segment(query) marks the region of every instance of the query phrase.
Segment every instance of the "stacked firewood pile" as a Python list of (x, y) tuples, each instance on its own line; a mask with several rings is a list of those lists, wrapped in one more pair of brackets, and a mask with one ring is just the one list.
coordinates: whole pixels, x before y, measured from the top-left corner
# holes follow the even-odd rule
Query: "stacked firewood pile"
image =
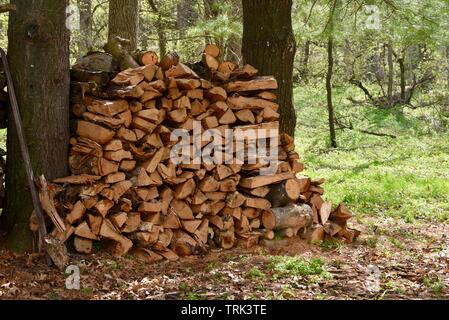
[[(180, 142), (171, 138), (174, 129), (184, 129), (191, 134), (198, 123), (203, 132), (209, 129), (224, 137), (226, 129), (240, 129), (242, 133), (252, 129), (277, 129), (279, 115), (274, 92), (278, 87), (275, 78), (268, 76), (257, 76), (257, 70), (249, 65), (239, 67), (230, 62), (219, 62), (219, 49), (212, 44), (205, 49), (202, 63), (189, 66), (180, 62), (176, 53), (169, 54), (160, 61), (154, 52), (141, 52), (135, 57), (121, 53), (118, 64), (122, 70), (110, 80), (99, 84), (80, 80), (90, 78), (105, 79), (99, 71), (75, 70), (72, 74), (72, 102), (73, 132), (69, 162), (72, 176), (57, 179), (49, 186), (56, 210), (62, 221), (52, 233), (63, 241), (74, 238), (74, 248), (81, 253), (92, 253), (94, 241), (101, 241), (103, 247), (120, 256), (131, 251), (149, 261), (203, 253), (210, 247), (231, 248), (236, 245), (247, 247), (257, 244), (260, 239), (274, 239), (276, 234), (289, 238), (299, 234), (311, 240), (322, 240), (329, 237), (339, 237), (350, 243), (358, 233), (345, 225), (352, 214), (342, 205), (333, 210), (330, 204), (322, 200), (322, 181), (312, 181), (307, 177), (298, 175), (303, 169), (298, 153), (294, 149), (294, 139), (285, 133), (276, 137), (279, 144), (277, 171), (270, 175), (262, 175), (260, 170), (270, 165), (261, 161), (240, 164), (190, 163), (174, 163), (172, 150)], [(209, 141), (200, 141), (200, 148), (204, 152), (209, 145)], [(242, 146), (247, 149), (250, 142), (246, 141)]]

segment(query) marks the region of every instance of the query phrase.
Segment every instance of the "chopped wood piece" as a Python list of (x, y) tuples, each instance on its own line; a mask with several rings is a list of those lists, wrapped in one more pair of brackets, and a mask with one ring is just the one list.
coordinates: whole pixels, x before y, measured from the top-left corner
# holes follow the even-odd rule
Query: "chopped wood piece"
[(112, 129), (116, 129), (123, 125), (125, 121), (121, 119), (111, 118), (113, 117), (107, 117), (88, 112), (84, 112), (82, 116), (84, 120), (94, 123), (97, 123), (101, 125), (104, 125)]
[(279, 109), (279, 105), (276, 103), (262, 99), (253, 97), (236, 96), (232, 96), (227, 99), (227, 102), (231, 109), (236, 110), (250, 110), (254, 111), (259, 110), (263, 110), (268, 109), (267, 113), (271, 111), (275, 112)]
[(205, 46), (204, 53), (211, 56), (215, 58), (218, 58), (220, 55), (220, 50), (218, 46), (214, 44), (209, 44)]
[(132, 250), (132, 254), (136, 256), (139, 260), (143, 261), (146, 263), (152, 263), (157, 262), (163, 260), (163, 256), (149, 249), (139, 247), (141, 248), (135, 248)]
[(258, 176), (249, 178), (245, 178), (241, 179), (239, 185), (245, 188), (253, 189), (259, 187), (276, 183), (285, 180), (290, 179), (294, 177), (294, 173), (280, 173), (282, 174), (278, 174), (270, 176)]
[(171, 245), (172, 248), (175, 253), (180, 256), (185, 256), (194, 254), (198, 254), (204, 250), (201, 245), (199, 245), (197, 241), (185, 232), (181, 230), (175, 230), (173, 235), (173, 239)]
[(54, 179), (53, 181), (54, 183), (63, 184), (68, 184), (81, 185), (88, 184), (92, 183), (101, 179), (101, 176), (82, 174), (80, 175), (70, 176), (63, 178)]
[[(307, 205), (291, 205), (284, 207), (276, 208), (272, 208), (271, 211), (275, 217), (275, 230), (280, 230), (288, 228), (296, 229), (305, 227), (312, 223), (312, 209)], [(262, 220), (265, 225), (262, 215)], [(268, 227), (265, 228), (269, 229)]]
[(276, 218), (273, 212), (271, 211), (263, 211), (262, 216), (262, 223), (265, 228), (269, 230), (273, 230), (276, 226)]
[(201, 224), (202, 222), (202, 220), (183, 220), (181, 221), (182, 227), (183, 229), (192, 234), (195, 233), (195, 232)]
[(186, 203), (186, 202), (179, 200), (175, 199), (171, 202), (170, 206), (171, 210), (181, 219), (186, 220), (193, 220), (194, 218), (193, 213), (191, 209)]
[(105, 144), (112, 140), (115, 134), (115, 132), (95, 124), (85, 121), (78, 121), (77, 129), (77, 133), (79, 136), (87, 138), (99, 143), (100, 144)]
[(159, 202), (142, 202), (139, 207), (138, 210), (140, 212), (152, 213), (159, 212), (162, 210), (162, 204)]
[(109, 218), (116, 228), (120, 229), (126, 222), (127, 220), (127, 216), (126, 212), (118, 212), (120, 213), (111, 214)]
[(91, 104), (87, 106), (87, 108), (89, 112), (99, 114), (108, 117), (112, 117), (127, 110), (129, 107), (128, 102), (125, 100), (117, 100), (113, 101), (101, 100), (93, 100)]
[(143, 166), (148, 173), (152, 173), (156, 171), (157, 167), (162, 160), (162, 156), (163, 157), (166, 150), (165, 148), (161, 148), (156, 152), (150, 161), (145, 163)]
[(331, 213), (332, 207), (331, 203), (327, 202), (324, 202), (321, 206), (320, 210), (319, 211), (321, 222), (324, 225), (328, 220)]
[(352, 217), (352, 213), (348, 210), (344, 204), (340, 204), (330, 215), (330, 216), (332, 220), (341, 221), (345, 221), (351, 218)]
[(184, 183), (177, 185), (175, 189), (175, 198), (178, 199), (184, 199), (191, 195), (194, 191), (196, 186), (195, 182), (193, 179), (189, 179)]
[(95, 209), (100, 213), (103, 218), (107, 215), (110, 209), (114, 206), (114, 202), (110, 200), (106, 199), (102, 199), (104, 200), (100, 200), (95, 206)]
[(127, 219), (125, 223), (125, 224), (121, 230), (124, 233), (130, 233), (134, 232), (139, 228), (141, 221), (141, 216), (139, 212), (131, 212), (127, 214)]
[(122, 181), (115, 184), (111, 187), (114, 191), (115, 195), (114, 197), (114, 201), (117, 202), (123, 194), (129, 190), (132, 186), (132, 182), (128, 180), (124, 180), (126, 181)]
[(115, 228), (112, 223), (112, 222), (107, 219), (104, 219), (100, 230), (100, 235), (105, 238), (116, 241), (119, 245), (116, 249), (115, 255), (122, 256), (128, 252), (131, 248), (133, 245), (132, 241), (125, 237), (120, 234)]
[(153, 51), (140, 51), (135, 54), (134, 57), (137, 62), (142, 65), (157, 65), (159, 60), (157, 53)]
[(244, 92), (248, 91), (267, 90), (277, 90), (278, 86), (276, 79), (273, 77), (267, 76), (262, 77), (258, 77), (248, 81), (237, 81), (231, 82), (226, 85), (226, 92)]
[(94, 240), (98, 240), (99, 238), (93, 233), (92, 232), (87, 223), (85, 221), (76, 227), (75, 231), (75, 235), (76, 235), (83, 238)]
[(251, 78), (255, 76), (258, 72), (258, 70), (252, 66), (248, 64), (247, 64), (242, 67), (236, 69), (231, 73), (231, 77), (234, 78)]
[(75, 250), (80, 253), (90, 254), (92, 252), (92, 248), (93, 244), (92, 240), (84, 238), (77, 236), (75, 236), (74, 242)]
[(170, 53), (169, 53), (162, 58), (159, 65), (163, 71), (164, 71), (168, 70), (174, 66), (178, 65), (179, 61), (179, 57), (177, 53), (176, 52), (172, 52)]
[(224, 74), (228, 74), (230, 75), (232, 71), (234, 71), (237, 67), (238, 66), (234, 63), (230, 61), (225, 61), (221, 63), (218, 68), (218, 71)]
[(226, 92), (223, 88), (219, 87), (214, 87), (210, 89), (205, 93), (205, 94), (208, 99), (212, 102), (222, 101), (226, 101), (227, 97), (227, 93)]
[(197, 74), (188, 67), (182, 63), (178, 63), (178, 64), (173, 66), (166, 71), (165, 73), (166, 77), (171, 78), (199, 78)]
[(77, 201), (73, 207), (73, 208), (70, 213), (66, 217), (67, 222), (71, 224), (72, 224), (80, 220), (84, 215), (86, 211), (86, 209), (84, 205), (81, 201)]
[(253, 112), (247, 109), (243, 109), (235, 113), (236, 118), (242, 122), (251, 123), (251, 124), (255, 124), (255, 118)]
[(205, 53), (204, 55), (203, 53), (203, 61), (204, 63), (209, 69), (213, 71), (217, 71), (219, 67), (220, 64), (216, 58), (210, 55)]
[(136, 161), (132, 160), (124, 160), (122, 161), (121, 161), (119, 169), (122, 171), (126, 172), (130, 172), (131, 171), (135, 168), (136, 164)]
[(271, 206), (271, 204), (268, 200), (261, 198), (255, 198), (247, 197), (245, 203), (246, 206), (259, 209), (266, 210), (270, 210)]

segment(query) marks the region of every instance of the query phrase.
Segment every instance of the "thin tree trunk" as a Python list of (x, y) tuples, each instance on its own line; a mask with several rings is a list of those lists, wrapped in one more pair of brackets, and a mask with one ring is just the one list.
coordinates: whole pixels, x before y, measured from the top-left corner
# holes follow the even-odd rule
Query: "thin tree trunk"
[(265, 0), (245, 0), (243, 3), (244, 27), (243, 36), (243, 45), (242, 49), (244, 61), (256, 67), (261, 75), (274, 75), (278, 81), (279, 89), (277, 90), (280, 116), (280, 131), (285, 132), (293, 136), (295, 132), (296, 122), (296, 114), (292, 103), (293, 87), (292, 77), (293, 73), (293, 63), (296, 50), (296, 46), (295, 39), (293, 34), (291, 16), (292, 0), (279, 0), (275, 1)]
[(392, 106), (393, 89), (394, 81), (394, 76), (393, 55), (393, 44), (392, 40), (389, 40), (389, 42), (387, 46), (387, 53), (388, 73), (388, 81), (387, 92), (388, 106)]
[[(19, 107), (33, 168), (36, 175), (44, 174), (48, 180), (68, 175), (69, 106), (69, 34), (66, 25), (66, 7), (69, 1), (61, 0), (12, 0), (11, 3), (17, 5), (17, 10), (10, 14), (8, 38), (8, 55)], [(32, 250), (32, 235), (29, 228), (29, 218), (33, 210), (33, 206), (27, 184), (16, 131), (11, 117), (8, 125), (7, 146), (8, 151), (7, 164), (7, 213), (2, 215), (4, 226), (9, 232), (7, 243), (10, 248), (19, 252)]]
[(333, 105), (332, 94), (332, 85), (333, 67), (334, 63), (333, 54), (333, 40), (332, 36), (329, 36), (327, 47), (328, 59), (328, 69), (326, 79), (327, 100), (328, 114), (329, 125), (330, 135), (330, 141), (331, 147), (336, 148), (337, 146), (335, 127), (335, 118)]
[(404, 57), (400, 57), (399, 59), (398, 57), (398, 62), (400, 69), (400, 91), (401, 101), (404, 102), (405, 102), (406, 98), (406, 87), (405, 70)]
[(301, 70), (300, 75), (303, 82), (307, 84), (308, 82), (308, 66), (310, 54), (310, 40), (306, 40), (306, 41), (304, 44), (303, 56), (301, 60)]
[(92, 4), (91, 0), (79, 0), (77, 1), (80, 12), (80, 37), (78, 43), (78, 56), (82, 56), (92, 50)]
[(109, 0), (109, 33), (108, 37), (111, 41), (116, 35), (131, 41), (130, 50), (132, 51), (136, 50), (137, 46), (138, 35), (139, 17), (139, 0)]
[(178, 3), (177, 8), (177, 27), (182, 36), (188, 28), (194, 25), (197, 19), (198, 19), (198, 15), (194, 7), (196, 2), (195, 0), (182, 0)]
[(164, 57), (167, 53), (167, 42), (164, 28), (163, 27), (162, 19), (160, 15), (158, 18), (157, 26), (157, 30), (159, 46), (159, 51), (160, 57)]

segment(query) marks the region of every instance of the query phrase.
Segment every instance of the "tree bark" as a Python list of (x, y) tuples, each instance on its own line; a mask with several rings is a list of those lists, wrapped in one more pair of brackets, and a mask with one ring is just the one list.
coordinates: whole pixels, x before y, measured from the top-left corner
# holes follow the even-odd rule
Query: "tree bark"
[[(14, 0), (10, 3), (17, 5), (17, 11), (10, 13), (8, 40), (8, 55), (22, 120), (33, 168), (36, 175), (44, 174), (48, 180), (68, 175), (69, 106), (69, 34), (66, 25), (66, 7), (69, 1), (39, 0)], [(9, 118), (7, 145), (8, 150), (7, 167), (7, 213), (2, 215), (4, 228), (9, 232), (7, 244), (13, 250), (20, 252), (32, 250), (32, 235), (28, 226), (29, 218), (33, 210), (33, 206), (27, 184), (18, 139), (12, 117)]]
[(337, 146), (335, 127), (335, 118), (333, 105), (332, 94), (332, 85), (333, 67), (334, 63), (333, 54), (333, 40), (332, 36), (329, 36), (327, 48), (328, 58), (328, 68), (326, 80), (327, 99), (328, 115), (330, 135), (330, 143), (333, 148), (336, 148)]
[(80, 32), (78, 44), (78, 48), (79, 56), (83, 56), (92, 50), (92, 0), (79, 0), (77, 1), (80, 12)]
[(303, 55), (301, 61), (301, 68), (300, 72), (301, 80), (305, 83), (307, 84), (308, 82), (308, 65), (310, 54), (310, 40), (306, 40), (305, 44), (304, 42)]
[(137, 49), (138, 32), (139, 18), (139, 0), (109, 0), (109, 41), (117, 36), (130, 40), (131, 44), (129, 50), (133, 51)]
[(177, 24), (178, 30), (182, 33), (180, 34), (184, 34), (186, 29), (194, 25), (194, 24), (198, 18), (198, 15), (194, 7), (196, 2), (196, 0), (182, 0), (178, 3), (177, 8)]
[(393, 90), (394, 72), (393, 59), (393, 44), (392, 40), (389, 40), (387, 47), (387, 53), (388, 73), (388, 78), (387, 97), (389, 106), (391, 106), (392, 102)]
[(398, 57), (398, 62), (400, 69), (400, 91), (401, 101), (404, 102), (405, 102), (406, 98), (406, 87), (405, 70), (404, 57), (400, 57), (399, 59)]
[(296, 122), (296, 114), (292, 103), (293, 87), (292, 79), (293, 73), (293, 63), (296, 50), (296, 46), (295, 39), (293, 34), (291, 16), (292, 0), (280, 0), (276, 1), (264, 0), (245, 0), (243, 3), (244, 28), (243, 33), (243, 45), (242, 50), (244, 62), (252, 65), (258, 69), (261, 75), (274, 75), (278, 81), (279, 87), (277, 91), (280, 116), (280, 131), (285, 132), (293, 136), (295, 132)]

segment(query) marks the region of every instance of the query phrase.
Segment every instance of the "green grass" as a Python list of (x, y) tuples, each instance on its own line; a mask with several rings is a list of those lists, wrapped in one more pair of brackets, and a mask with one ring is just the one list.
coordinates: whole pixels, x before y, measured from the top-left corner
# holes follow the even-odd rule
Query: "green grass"
[(365, 134), (354, 130), (337, 130), (338, 149), (333, 150), (328, 148), (328, 131), (325, 89), (313, 87), (295, 88), (295, 104), (298, 116), (298, 123), (296, 135), (296, 144), (306, 167), (305, 173), (313, 178), (324, 177), (326, 181), (325, 186), (325, 198), (335, 204), (345, 202), (356, 214), (381, 215), (399, 217), (409, 222), (419, 219), (438, 221), (449, 221), (449, 132), (438, 124), (444, 123), (434, 114), (434, 109), (429, 107), (415, 110), (398, 106), (388, 110), (382, 110), (372, 106), (356, 106), (347, 101), (347, 97), (362, 99), (353, 88), (336, 88), (334, 94), (335, 108), (337, 117), (353, 124), (354, 128), (395, 135), (396, 139)]
[(309, 276), (314, 275), (326, 277), (329, 276), (325, 268), (322, 260), (317, 258), (309, 260), (300, 257), (278, 256), (272, 256), (268, 265), (268, 268), (274, 272), (275, 276), (279, 277), (284, 276)]
[(254, 266), (246, 273), (246, 277), (253, 279), (265, 279), (266, 276), (265, 275), (258, 267)]

